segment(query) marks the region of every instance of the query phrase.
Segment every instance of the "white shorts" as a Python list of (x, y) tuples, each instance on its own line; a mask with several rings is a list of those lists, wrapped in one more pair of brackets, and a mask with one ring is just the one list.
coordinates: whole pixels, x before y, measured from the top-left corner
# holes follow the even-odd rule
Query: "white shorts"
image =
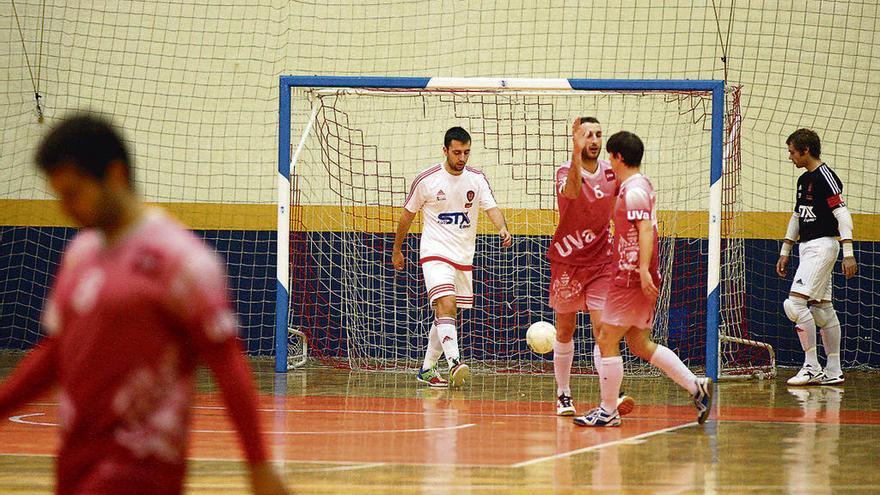
[(472, 271), (459, 270), (448, 263), (441, 261), (431, 260), (422, 263), (422, 268), (429, 299), (432, 304), (439, 297), (451, 295), (455, 296), (457, 308), (473, 308), (473, 294)]
[(832, 237), (822, 237), (799, 244), (800, 261), (793, 280), (791, 291), (806, 296), (812, 301), (832, 301), (832, 274), (840, 249), (838, 241)]

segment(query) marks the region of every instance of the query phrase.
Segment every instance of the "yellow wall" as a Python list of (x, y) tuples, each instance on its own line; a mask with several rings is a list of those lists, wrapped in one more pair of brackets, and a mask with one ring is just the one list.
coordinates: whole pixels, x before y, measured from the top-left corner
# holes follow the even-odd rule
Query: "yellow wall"
[[(61, 117), (76, 109), (91, 109), (112, 115), (132, 142), (139, 186), (148, 201), (192, 205), (182, 209), (195, 226), (238, 227), (263, 224), (237, 206), (200, 205), (266, 205), (269, 212), (276, 198), (278, 78), (280, 74), (723, 79), (742, 88), (741, 198), (747, 221), (760, 236), (778, 237), (785, 222), (762, 214), (790, 211), (797, 172), (787, 160), (784, 137), (800, 126), (815, 128), (823, 137), (824, 157), (844, 180), (848, 205), (857, 216), (856, 234), (876, 238), (872, 216), (880, 213), (878, 175), (880, 119), (880, 8), (875, 2), (851, 0), (722, 0), (714, 3), (683, 0), (582, 2), (514, 0), (510, 2), (443, 0), (355, 2), (318, 2), (262, 0), (234, 5), (209, 5), (204, 2), (64, 2), (16, 2), (18, 17), (0, 16), (0, 93), (0, 200), (49, 200), (44, 181), (33, 169), (32, 158), (38, 139)], [(625, 116), (640, 110), (638, 102), (607, 108), (585, 103), (545, 106), (527, 120), (546, 119), (568, 122), (574, 115), (597, 112), (611, 131), (625, 124), (650, 137), (648, 157), (661, 146), (674, 148), (676, 143), (646, 116), (631, 125)], [(418, 146), (420, 160), (440, 160), (439, 136), (451, 120), (433, 121), (418, 113), (400, 117), (371, 140), (382, 150), (385, 140), (402, 140), (402, 133), (417, 126), (426, 143)], [(530, 159), (553, 168), (565, 155), (565, 135), (547, 152), (537, 151)], [(13, 222), (43, 224), (53, 218), (4, 206), (3, 215)], [(404, 193), (412, 176), (426, 162), (392, 164), (404, 179), (393, 188)], [(687, 118), (706, 101), (670, 98), (669, 104)], [(492, 154), (487, 136), (474, 136), (475, 156), (485, 158)], [(515, 125), (492, 133), (519, 141), (523, 131)], [(46, 121), (38, 124), (33, 100), (36, 83)], [(519, 206), (524, 199), (512, 188), (500, 202)], [(552, 208), (552, 197), (545, 196), (531, 208)], [(496, 174), (492, 181), (500, 190), (509, 179)], [(293, 128), (294, 140), (302, 132), (302, 119)], [(358, 126), (339, 114), (334, 122)], [(690, 211), (697, 209), (687, 202), (675, 208)], [(463, 119), (465, 127), (478, 126), (473, 120)], [(694, 180), (706, 180), (701, 167)], [(696, 117), (695, 129), (707, 125)], [(381, 108), (375, 118), (389, 117)]]
[[(277, 218), (276, 208), (272, 205), (231, 205), (200, 203), (156, 203), (193, 229), (247, 230), (275, 230)], [(306, 231), (351, 231), (385, 233), (394, 233), (400, 209), (383, 207), (372, 208), (358, 207), (302, 206), (291, 211), (292, 230)], [(0, 225), (69, 227), (73, 225), (63, 214), (55, 200), (0, 200)], [(741, 214), (735, 224), (740, 237), (759, 239), (780, 239), (784, 233), (790, 213), (750, 213)], [(556, 211), (504, 208), (504, 213), (513, 235), (552, 235), (557, 217)], [(661, 235), (683, 237), (707, 237), (706, 214), (702, 212), (682, 212), (660, 211), (660, 226), (667, 226), (675, 222), (676, 229), (661, 229)], [(880, 241), (880, 215), (855, 214), (855, 240)], [(492, 225), (486, 216), (481, 213), (478, 232), (484, 234), (492, 233)], [(420, 232), (418, 218), (410, 232)]]

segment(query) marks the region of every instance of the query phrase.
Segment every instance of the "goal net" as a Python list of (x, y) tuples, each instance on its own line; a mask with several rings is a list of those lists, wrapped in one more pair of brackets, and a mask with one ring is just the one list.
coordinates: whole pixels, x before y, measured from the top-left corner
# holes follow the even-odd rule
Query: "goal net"
[[(306, 336), (310, 356), (335, 365), (360, 369), (411, 370), (420, 366), (433, 317), (417, 258), (421, 216), (417, 217), (403, 246), (408, 268), (395, 272), (390, 261), (396, 223), (413, 178), (422, 170), (442, 160), (443, 133), (450, 127), (460, 125), (473, 135), (470, 165), (485, 173), (515, 239), (512, 248), (503, 249), (487, 218), (481, 213), (474, 264), (474, 308), (460, 312), (457, 326), (462, 357), (472, 366), (500, 372), (552, 372), (551, 357), (535, 355), (525, 345), (525, 331), (533, 321), (553, 321), (553, 311), (546, 305), (550, 266), (545, 255), (558, 218), (554, 185), (555, 169), (569, 159), (571, 151), (570, 125), (575, 116), (598, 117), (607, 136), (622, 128), (639, 134), (647, 146), (642, 171), (653, 181), (658, 195), (662, 286), (652, 337), (676, 351), (690, 367), (729, 376), (749, 376), (772, 371), (772, 348), (751, 339), (745, 323), (743, 241), (738, 235), (739, 193), (739, 88), (727, 90), (724, 118), (712, 121), (713, 94), (706, 90), (654, 90), (637, 82), (610, 85), (631, 88), (624, 90), (531, 89), (527, 82), (512, 90), (506, 80), (494, 86), (478, 79), (479, 87), (432, 88), (366, 87), (360, 78), (334, 78), (352, 83), (350, 87), (328, 87), (324, 84), (291, 88), (289, 126), (282, 123), (283, 146), (292, 158), (288, 190), (281, 193), (289, 210), (289, 239), (285, 279), (289, 298), (285, 305), (287, 327)], [(722, 203), (716, 235), (719, 260), (713, 277), (710, 259), (710, 165), (713, 160), (713, 121), (718, 157), (724, 156), (723, 178), (715, 184)], [(575, 372), (592, 373), (592, 341), (588, 318), (582, 317), (576, 335)], [(628, 372), (651, 373), (651, 368), (625, 353)], [(717, 279), (717, 303), (707, 300), (711, 278)]]

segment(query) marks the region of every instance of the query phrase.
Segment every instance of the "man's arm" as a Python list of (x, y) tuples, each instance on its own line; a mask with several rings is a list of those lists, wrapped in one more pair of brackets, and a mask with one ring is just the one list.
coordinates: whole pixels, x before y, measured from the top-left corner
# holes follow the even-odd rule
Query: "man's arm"
[(566, 198), (573, 199), (577, 198), (580, 193), (582, 182), (582, 174), (583, 166), (581, 154), (587, 143), (586, 136), (586, 131), (582, 126), (578, 116), (572, 126), (573, 149), (570, 169), (567, 176), (566, 182), (563, 188), (562, 193)]
[(659, 291), (650, 272), (650, 265), (653, 254), (654, 228), (652, 220), (638, 220), (637, 225), (639, 236), (639, 271), (642, 291), (648, 298), (655, 299), (658, 297)]
[(783, 278), (787, 276), (787, 271), (786, 267), (789, 260), (790, 254), (793, 247), (798, 238), (799, 232), (798, 213), (792, 213), (787, 228), (781, 249), (779, 258), (776, 265), (776, 271), (779, 276)]
[(10, 412), (34, 399), (50, 388), (57, 378), (57, 357), (56, 352), (57, 340), (53, 337), (46, 337), (30, 352), (23, 358), (11, 375), (0, 388), (0, 417), (4, 417)]
[(225, 405), (241, 439), (246, 458), (250, 469), (251, 482), (254, 493), (261, 495), (286, 494), (286, 489), (269, 461), (262, 435), (259, 419), (257, 397), (250, 369), (240, 347), (234, 337), (223, 342), (210, 346), (202, 353), (202, 357), (215, 376), (217, 384), (221, 391)]
[(229, 301), (225, 270), (219, 257), (203, 245), (189, 251), (182, 262), (175, 279), (170, 283), (166, 302), (170, 310), (178, 315), (188, 332), (189, 339), (199, 357), (210, 369), (220, 390), (229, 416), (237, 431), (249, 466), (254, 492), (260, 495), (278, 495), (286, 493), (283, 485), (270, 465), (258, 412), (257, 396), (251, 372), (237, 339), (238, 324)]
[(409, 230), (412, 222), (415, 217), (416, 213), (411, 212), (406, 208), (404, 207), (401, 214), (395, 234), (394, 245), (392, 255), (392, 263), (395, 269), (402, 270), (405, 265), (405, 260), (402, 251), (402, 245)]
[(510, 247), (512, 244), (512, 237), (507, 228), (503, 213), (498, 207), (487, 209), (486, 213), (489, 218), (498, 231), (499, 237), (501, 238), (503, 247)]
[(833, 213), (838, 222), (838, 228), (843, 254), (842, 268), (844, 274), (847, 279), (852, 278), (857, 272), (858, 267), (854, 256), (853, 245), (853, 222), (851, 214), (846, 206), (841, 206), (834, 209)]

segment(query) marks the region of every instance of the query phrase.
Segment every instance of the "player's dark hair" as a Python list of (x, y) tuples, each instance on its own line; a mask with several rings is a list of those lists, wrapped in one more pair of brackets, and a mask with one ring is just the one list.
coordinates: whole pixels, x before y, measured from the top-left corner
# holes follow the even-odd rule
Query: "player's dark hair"
[(38, 167), (47, 173), (63, 165), (71, 165), (84, 174), (99, 179), (104, 179), (111, 162), (118, 161), (124, 164), (130, 187), (134, 181), (127, 147), (120, 134), (108, 120), (89, 114), (78, 114), (67, 118), (57, 125), (43, 138), (37, 150), (35, 159)]
[(590, 123), (600, 124), (600, 123), (597, 118), (590, 116), (583, 116), (585, 117), (580, 117), (580, 122), (581, 124)]
[(821, 145), (819, 136), (815, 131), (805, 128), (801, 128), (792, 133), (786, 140), (786, 145), (793, 145), (796, 151), (803, 153), (806, 149), (814, 158), (820, 158), (821, 152)]
[(606, 143), (606, 149), (609, 153), (615, 153), (620, 155), (624, 163), (630, 167), (639, 167), (644, 153), (644, 145), (640, 138), (635, 134), (627, 131), (619, 131), (611, 136)]
[(456, 126), (449, 129), (446, 133), (444, 139), (444, 147), (448, 148), (454, 140), (464, 143), (469, 143), (471, 140), (471, 136), (464, 128)]

